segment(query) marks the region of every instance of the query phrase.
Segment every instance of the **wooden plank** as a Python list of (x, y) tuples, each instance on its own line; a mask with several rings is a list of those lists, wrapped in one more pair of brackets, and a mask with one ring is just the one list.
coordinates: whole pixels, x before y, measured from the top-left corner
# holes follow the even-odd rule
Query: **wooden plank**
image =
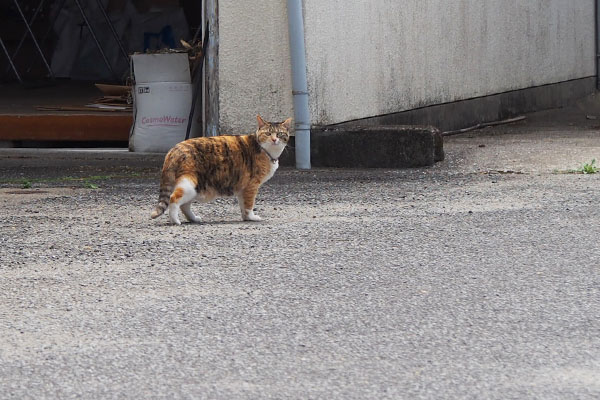
[(133, 120), (132, 115), (96, 115), (84, 114), (50, 115), (28, 114), (30, 115), (0, 115), (0, 140), (7, 141), (33, 140), (38, 141), (129, 141), (129, 133)]
[(76, 105), (68, 106), (36, 106), (36, 110), (41, 111), (81, 111), (89, 113), (104, 112), (126, 112), (131, 113), (132, 110), (121, 104), (101, 103), (95, 103), (95, 105), (80, 106)]
[(100, 84), (94, 84), (101, 92), (107, 96), (126, 97), (130, 94), (132, 89), (131, 86), (118, 85)]
[(219, 74), (218, 76), (219, 64), (218, 54), (219, 52), (219, 40), (218, 19), (219, 13), (218, 0), (205, 0), (205, 17), (209, 22), (209, 38), (207, 51), (205, 60), (205, 91), (206, 89), (205, 102), (206, 136), (215, 136), (219, 134)]

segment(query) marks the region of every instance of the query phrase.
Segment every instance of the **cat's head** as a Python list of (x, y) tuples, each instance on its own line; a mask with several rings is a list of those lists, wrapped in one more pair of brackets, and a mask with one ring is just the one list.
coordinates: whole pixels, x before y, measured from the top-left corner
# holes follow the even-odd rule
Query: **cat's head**
[(288, 118), (283, 122), (267, 122), (259, 115), (257, 115), (258, 128), (256, 134), (259, 143), (264, 149), (269, 150), (273, 149), (274, 150), (279, 149), (282, 151), (289, 141), (292, 118)]

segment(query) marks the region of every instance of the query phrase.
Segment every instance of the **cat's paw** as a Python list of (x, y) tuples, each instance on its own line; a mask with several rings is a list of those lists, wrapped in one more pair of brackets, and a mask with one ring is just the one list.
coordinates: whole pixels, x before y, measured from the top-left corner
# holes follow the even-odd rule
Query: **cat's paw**
[(170, 214), (169, 218), (172, 224), (177, 225), (181, 225), (181, 222), (178, 216), (171, 216)]
[(184, 213), (185, 216), (188, 222), (189, 221), (191, 223), (200, 223), (202, 222), (201, 218), (200, 218), (192, 213)]
[(247, 211), (247, 212), (243, 219), (245, 220), (243, 221), (248, 221), (257, 222), (262, 221), (262, 218), (254, 213), (253, 210), (249, 210), (251, 211)]
[(178, 225), (182, 225), (181, 224), (179, 217), (179, 206), (175, 203), (171, 203), (169, 206), (169, 218), (172, 224)]

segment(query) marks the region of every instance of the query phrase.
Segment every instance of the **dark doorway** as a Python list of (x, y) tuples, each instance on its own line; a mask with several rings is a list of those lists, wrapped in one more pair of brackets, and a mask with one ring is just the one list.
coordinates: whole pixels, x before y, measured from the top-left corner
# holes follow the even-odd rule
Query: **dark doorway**
[[(123, 110), (118, 107), (90, 110), (88, 106), (99, 99), (128, 100), (116, 98), (118, 94), (105, 92), (105, 87), (110, 92), (114, 87), (127, 87), (130, 83), (130, 68), (129, 55), (135, 52), (151, 52), (166, 48), (181, 48), (180, 39), (189, 41), (202, 25), (202, 1), (183, 0), (0, 0), (0, 95), (0, 141), (12, 141), (18, 145), (33, 141), (66, 141), (79, 144), (111, 142), (127, 146), (128, 131), (132, 116), (130, 105)], [(51, 123), (60, 125), (60, 129), (43, 129), (48, 126), (41, 116), (52, 116)], [(28, 128), (22, 117), (37, 117), (35, 124)], [(81, 121), (93, 120), (102, 119), (102, 123), (81, 125)], [(44, 131), (55, 132), (45, 137)], [(64, 117), (59, 123), (56, 116)], [(72, 117), (73, 127), (67, 119)], [(87, 114), (91, 118), (81, 118)]]

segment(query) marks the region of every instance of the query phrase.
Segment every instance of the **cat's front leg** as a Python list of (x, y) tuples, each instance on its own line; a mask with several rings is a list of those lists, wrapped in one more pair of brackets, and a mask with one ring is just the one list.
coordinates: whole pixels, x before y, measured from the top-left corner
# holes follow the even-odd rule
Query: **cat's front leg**
[(251, 185), (243, 190), (238, 196), (238, 202), (240, 206), (243, 221), (252, 221), (257, 222), (262, 220), (261, 216), (256, 215), (253, 210), (256, 196), (258, 191), (258, 185)]

